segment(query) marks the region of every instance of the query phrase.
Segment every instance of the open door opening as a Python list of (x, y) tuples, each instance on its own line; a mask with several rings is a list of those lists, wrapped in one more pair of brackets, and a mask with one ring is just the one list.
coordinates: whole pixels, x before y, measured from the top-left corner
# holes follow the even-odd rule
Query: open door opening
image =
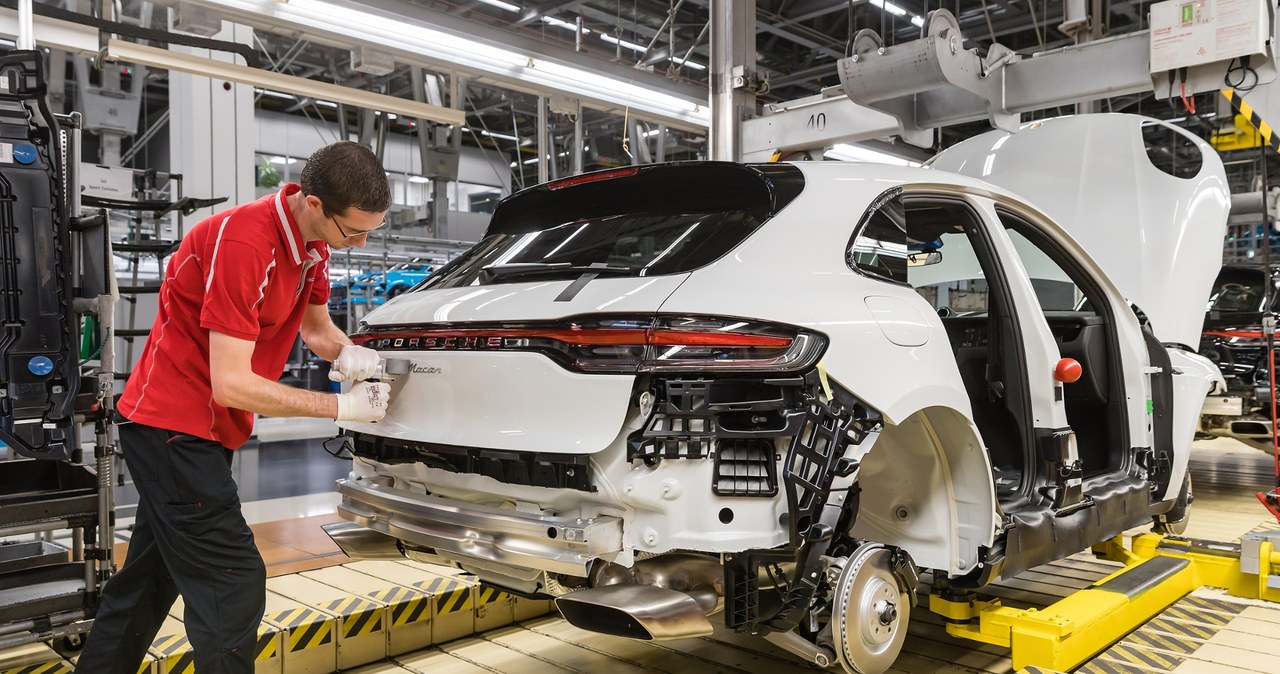
[(980, 216), (965, 202), (954, 198), (908, 196), (899, 204), (908, 236), (908, 244), (916, 258), (908, 268), (908, 281), (937, 311), (946, 329), (973, 411), (973, 418), (991, 457), (999, 502), (1007, 509), (1030, 501), (1032, 481), (1027, 479), (1035, 466), (1034, 432), (1026, 372), (1025, 351), (1012, 298), (1003, 284), (1004, 275), (998, 258), (980, 226)]

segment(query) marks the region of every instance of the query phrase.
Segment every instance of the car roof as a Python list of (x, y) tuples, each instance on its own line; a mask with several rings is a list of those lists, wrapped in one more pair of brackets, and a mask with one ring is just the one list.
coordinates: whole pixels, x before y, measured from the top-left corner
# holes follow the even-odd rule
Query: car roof
[(1029, 205), (1027, 200), (1003, 188), (977, 178), (928, 167), (903, 166), (866, 162), (842, 161), (789, 162), (801, 169), (807, 180), (867, 179), (905, 184), (943, 184), (996, 195), (1002, 198)]

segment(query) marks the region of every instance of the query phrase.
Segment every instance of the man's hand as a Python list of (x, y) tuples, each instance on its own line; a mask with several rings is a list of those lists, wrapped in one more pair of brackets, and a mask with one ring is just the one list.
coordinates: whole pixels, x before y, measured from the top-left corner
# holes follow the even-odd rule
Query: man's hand
[(336, 420), (340, 422), (346, 421), (364, 423), (374, 422), (383, 418), (385, 414), (390, 395), (390, 384), (377, 382), (360, 381), (355, 384), (348, 393), (337, 394), (338, 408)]
[(365, 347), (353, 345), (346, 345), (341, 350), (337, 358), (333, 361), (329, 376), (331, 380), (337, 382), (367, 380), (376, 375), (379, 365), (380, 359), (376, 351)]

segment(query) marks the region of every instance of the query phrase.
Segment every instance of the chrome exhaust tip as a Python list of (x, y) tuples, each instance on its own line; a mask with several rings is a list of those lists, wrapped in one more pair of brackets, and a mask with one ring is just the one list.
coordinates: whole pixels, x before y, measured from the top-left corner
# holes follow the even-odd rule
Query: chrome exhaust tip
[(347, 556), (354, 560), (403, 560), (405, 556), (398, 540), (395, 538), (352, 522), (339, 522), (322, 525), (322, 529)]
[(714, 629), (697, 600), (686, 593), (647, 585), (624, 584), (587, 589), (560, 596), (556, 601), (557, 608), (569, 623), (584, 630), (633, 639), (658, 641), (711, 635)]
[(1234, 420), (1230, 422), (1229, 427), (1231, 435), (1244, 438), (1271, 438), (1273, 432), (1270, 420), (1244, 419), (1242, 420)]

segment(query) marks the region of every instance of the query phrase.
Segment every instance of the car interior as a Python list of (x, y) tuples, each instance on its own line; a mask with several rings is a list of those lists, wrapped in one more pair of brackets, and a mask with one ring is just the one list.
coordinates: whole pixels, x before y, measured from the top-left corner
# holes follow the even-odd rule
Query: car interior
[[(972, 405), (974, 420), (987, 446), (995, 474), (998, 497), (1006, 511), (1044, 503), (1049, 475), (1037, 476), (1037, 440), (1031, 420), (1017, 316), (1007, 308), (1011, 300), (1001, 287), (1001, 277), (986, 271), (1000, 264), (978, 235), (977, 214), (960, 200), (908, 198), (900, 204), (909, 249), (941, 252), (940, 259), (925, 265), (907, 263), (906, 280), (937, 310), (950, 339), (957, 366)], [(1118, 471), (1126, 453), (1123, 424), (1124, 400), (1116, 391), (1121, 383), (1112, 379), (1114, 350), (1106, 319), (1087, 299), (1093, 290), (1072, 280), (1080, 273), (1066, 271), (1052, 259), (1051, 246), (1030, 241), (1023, 232), (1035, 233), (1029, 224), (1001, 214), (1030, 279), (1062, 358), (1074, 358), (1084, 369), (1080, 380), (1061, 386), (1067, 417), (1076, 438), (1085, 478)], [(886, 217), (893, 218), (891, 205), (886, 204)]]

